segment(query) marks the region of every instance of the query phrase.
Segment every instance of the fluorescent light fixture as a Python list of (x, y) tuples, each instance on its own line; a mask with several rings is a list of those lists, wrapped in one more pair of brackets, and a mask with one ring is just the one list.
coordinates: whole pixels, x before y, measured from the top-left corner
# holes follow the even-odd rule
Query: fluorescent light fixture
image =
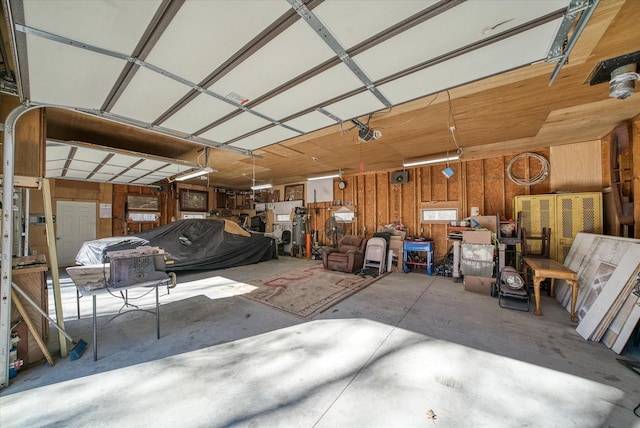
[(446, 154), (441, 154), (439, 155), (435, 155), (432, 157), (422, 159), (403, 162), (403, 167), (409, 167), (429, 164), (445, 162), (452, 161), (460, 159), (460, 154), (455, 154), (447, 156)]
[(266, 184), (264, 184), (251, 186), (251, 190), (255, 191), (257, 190), (261, 190), (270, 189), (273, 187), (272, 184), (268, 183)]
[(341, 178), (342, 176), (342, 171), (341, 169), (337, 172), (339, 173), (324, 175), (325, 176), (311, 177), (307, 178), (307, 181), (311, 181), (318, 180), (334, 178)]
[(333, 175), (328, 175), (316, 177), (313, 177), (307, 178), (307, 181), (321, 180), (324, 179), (334, 178), (338, 178), (341, 176), (338, 174), (331, 174)]
[(216, 171), (210, 167), (205, 167), (203, 168), (195, 168), (188, 170), (173, 177), (171, 181), (182, 181), (190, 179)]

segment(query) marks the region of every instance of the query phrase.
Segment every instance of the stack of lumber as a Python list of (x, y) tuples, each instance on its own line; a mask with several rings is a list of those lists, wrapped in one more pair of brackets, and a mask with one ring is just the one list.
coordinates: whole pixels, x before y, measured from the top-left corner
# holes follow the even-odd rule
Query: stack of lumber
[[(638, 285), (640, 278), (640, 240), (584, 233), (578, 233), (563, 264), (577, 272), (580, 287), (576, 307), (576, 313), (579, 319), (579, 324), (576, 330), (584, 339), (603, 343), (617, 353), (621, 353), (640, 319), (640, 291)], [(570, 286), (563, 281), (558, 281), (556, 297), (567, 310), (570, 306)]]

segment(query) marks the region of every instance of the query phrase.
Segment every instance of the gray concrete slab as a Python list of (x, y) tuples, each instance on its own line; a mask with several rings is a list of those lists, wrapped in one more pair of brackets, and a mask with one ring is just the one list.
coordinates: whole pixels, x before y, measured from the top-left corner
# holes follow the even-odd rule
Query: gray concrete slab
[[(625, 427), (640, 426), (632, 411), (640, 400), (640, 378), (617, 362), (615, 353), (599, 343), (587, 342), (578, 335), (568, 313), (554, 299), (543, 296), (543, 316), (500, 308), (493, 297), (463, 291), (463, 285), (446, 278), (414, 273), (392, 273), (312, 319), (305, 319), (241, 298), (249, 280), (316, 262), (283, 257), (279, 260), (224, 270), (178, 274), (178, 286), (161, 296), (161, 338), (156, 340), (154, 315), (136, 310), (115, 317), (123, 302), (111, 296), (101, 296), (98, 305), (98, 360), (93, 362), (91, 334), (91, 302), (87, 297), (80, 298), (81, 319), (77, 318), (75, 288), (64, 276), (62, 290), (67, 331), (74, 337), (86, 339), (90, 346), (77, 362), (57, 357), (53, 368), (45, 363), (19, 373), (8, 388), (0, 391), (0, 424), (4, 427), (72, 426), (343, 427), (389, 427), (430, 426), (449, 427)], [(155, 299), (152, 293), (132, 301), (144, 308), (153, 308)], [(628, 345), (623, 356), (640, 359), (639, 349)], [(50, 348), (57, 349), (57, 335), (52, 330)]]

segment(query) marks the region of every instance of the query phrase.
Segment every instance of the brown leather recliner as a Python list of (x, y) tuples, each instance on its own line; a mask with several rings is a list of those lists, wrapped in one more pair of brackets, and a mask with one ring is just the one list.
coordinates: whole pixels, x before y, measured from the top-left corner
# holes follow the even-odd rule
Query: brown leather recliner
[(340, 240), (337, 248), (327, 247), (323, 247), (322, 252), (323, 265), (325, 269), (352, 273), (362, 268), (364, 261), (364, 256), (367, 240), (357, 235), (345, 235)]

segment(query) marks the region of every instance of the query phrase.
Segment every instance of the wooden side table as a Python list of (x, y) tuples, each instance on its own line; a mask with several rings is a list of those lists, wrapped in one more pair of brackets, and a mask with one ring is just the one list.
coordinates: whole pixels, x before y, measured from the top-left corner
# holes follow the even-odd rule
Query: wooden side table
[(551, 295), (555, 297), (554, 289), (555, 279), (562, 279), (572, 286), (572, 291), (570, 313), (572, 322), (578, 322), (578, 318), (575, 314), (575, 308), (578, 294), (579, 286), (577, 279), (577, 273), (553, 259), (524, 257), (523, 261), (526, 269), (531, 269), (533, 273), (534, 290), (536, 307), (534, 314), (539, 316), (542, 315), (540, 308), (540, 282), (547, 278), (551, 279)]

